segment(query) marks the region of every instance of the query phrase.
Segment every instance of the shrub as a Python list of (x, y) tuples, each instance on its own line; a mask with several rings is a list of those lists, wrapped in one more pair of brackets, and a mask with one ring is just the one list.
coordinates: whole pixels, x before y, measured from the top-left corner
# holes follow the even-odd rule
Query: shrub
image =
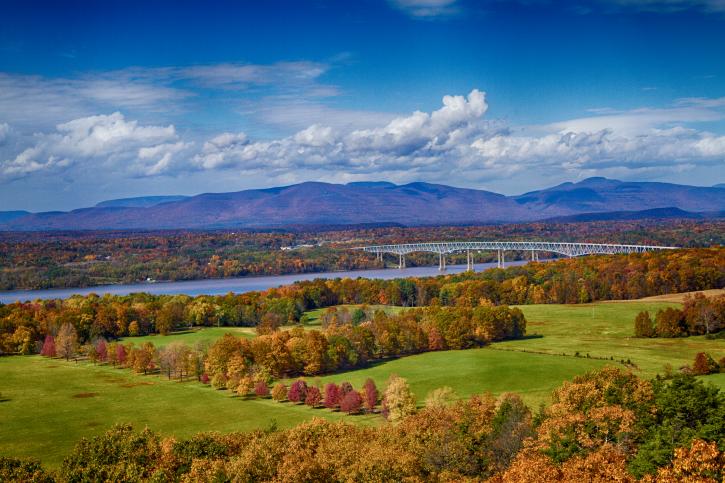
[(354, 414), (359, 412), (361, 408), (362, 404), (362, 398), (358, 392), (353, 390), (348, 392), (341, 400), (340, 405), (341, 410), (349, 414)]
[(209, 377), (207, 373), (203, 373), (200, 378), (200, 381), (204, 384), (209, 384)]

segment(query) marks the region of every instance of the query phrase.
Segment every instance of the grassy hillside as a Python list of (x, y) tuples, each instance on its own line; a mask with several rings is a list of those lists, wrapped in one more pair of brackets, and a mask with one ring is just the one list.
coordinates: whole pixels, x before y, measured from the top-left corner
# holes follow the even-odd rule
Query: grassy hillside
[[(34, 456), (56, 466), (81, 437), (100, 433), (116, 422), (130, 422), (139, 427), (147, 426), (168, 435), (187, 436), (200, 431), (241, 431), (269, 426), (273, 421), (281, 427), (293, 425), (316, 415), (334, 419), (345, 416), (322, 409), (276, 403), (270, 400), (244, 400), (193, 382), (171, 382), (157, 376), (138, 376), (112, 367), (44, 359), (38, 356), (0, 357), (0, 372), (3, 376), (0, 406), (0, 455)], [(705, 351), (718, 358), (725, 355), (723, 342), (696, 337), (681, 339), (637, 339), (633, 337), (633, 319), (638, 312), (671, 306), (672, 302), (640, 301), (636, 302), (611, 302), (582, 305), (533, 305), (520, 307), (527, 316), (530, 338), (498, 343), (484, 349), (427, 353), (378, 363), (365, 369), (317, 378), (307, 378), (310, 384), (348, 381), (359, 387), (370, 376), (381, 389), (392, 372), (407, 378), (420, 403), (430, 390), (444, 386), (451, 386), (461, 398), (483, 392), (519, 392), (532, 408), (548, 401), (551, 390), (575, 375), (628, 358), (639, 368), (638, 375), (651, 378), (669, 362), (675, 369), (684, 364), (691, 364), (696, 352)], [(212, 341), (226, 332), (243, 337), (254, 337), (254, 330), (249, 328), (210, 328), (197, 331), (163, 336), (128, 338), (138, 344), (150, 339), (159, 347), (177, 339), (190, 344), (203, 340)], [(359, 416), (348, 419), (363, 424), (381, 423), (380, 416)], [(705, 378), (725, 390), (725, 373)], [(585, 357), (587, 353), (593, 357), (614, 358), (614, 362)], [(316, 311), (309, 327), (316, 327)]]
[(527, 318), (527, 335), (537, 334), (543, 337), (497, 343), (497, 347), (510, 349), (536, 351), (553, 354), (565, 353), (571, 356), (577, 352), (583, 355), (619, 359), (630, 359), (640, 370), (638, 374), (644, 377), (650, 377), (663, 372), (664, 364), (670, 364), (675, 370), (686, 364), (692, 364), (695, 354), (701, 351), (707, 352), (717, 359), (725, 355), (725, 345), (722, 340), (708, 340), (703, 336), (669, 339), (635, 339), (633, 322), (636, 315), (643, 310), (649, 311), (652, 316), (660, 309), (678, 304), (663, 302), (640, 301), (636, 302), (608, 302), (578, 305), (537, 305), (519, 306)]

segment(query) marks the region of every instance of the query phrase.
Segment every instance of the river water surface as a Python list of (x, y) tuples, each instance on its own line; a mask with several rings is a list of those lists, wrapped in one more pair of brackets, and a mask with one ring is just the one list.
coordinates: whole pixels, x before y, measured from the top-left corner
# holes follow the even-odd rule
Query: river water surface
[[(0, 291), (0, 303), (11, 303), (19, 300), (23, 301), (41, 299), (67, 298), (75, 294), (85, 295), (89, 293), (123, 295), (136, 292), (143, 292), (155, 294), (217, 295), (231, 292), (238, 293), (263, 290), (304, 280), (346, 278), (390, 279), (405, 277), (427, 277), (441, 275), (437, 265), (399, 269), (394, 268), (367, 270), (296, 274), (273, 276), (247, 277), (170, 282), (105, 285), (84, 288), (34, 290)], [(467, 265), (449, 265), (444, 273), (459, 273), (465, 271)], [(495, 263), (474, 264), (474, 270), (479, 271), (494, 267)], [(505, 264), (509, 266), (524, 264), (528, 261), (512, 261)]]

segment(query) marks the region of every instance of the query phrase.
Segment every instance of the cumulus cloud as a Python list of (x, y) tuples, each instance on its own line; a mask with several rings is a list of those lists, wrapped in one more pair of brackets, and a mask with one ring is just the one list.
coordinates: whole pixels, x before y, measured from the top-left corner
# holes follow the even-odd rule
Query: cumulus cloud
[(179, 141), (174, 125), (164, 126), (142, 126), (136, 121), (128, 121), (121, 113), (117, 112), (110, 115), (99, 115), (80, 118), (57, 125), (53, 133), (35, 135), (35, 144), (25, 149), (14, 158), (0, 162), (0, 175), (7, 178), (21, 177), (36, 172), (50, 172), (67, 169), (82, 162), (90, 164), (89, 168), (101, 170), (118, 169), (132, 175), (155, 175), (165, 173), (170, 167), (173, 156), (190, 145)]
[(224, 132), (197, 143), (181, 138), (173, 125), (164, 126), (143, 124), (119, 114), (83, 117), (58, 125), (52, 132), (36, 135), (32, 144), (0, 164), (0, 176), (14, 178), (49, 172), (69, 171), (77, 167), (87, 173), (89, 169), (102, 169), (128, 176), (151, 176), (224, 172), (224, 178), (264, 177), (268, 183), (291, 182), (312, 179), (334, 181), (384, 178), (396, 181), (428, 180), (470, 185), (477, 182), (506, 179), (531, 170), (548, 179), (566, 173), (570, 179), (585, 175), (632, 175), (636, 173), (678, 172), (708, 167), (722, 166), (725, 160), (725, 136), (693, 128), (696, 123), (724, 118), (718, 99), (680, 99), (668, 108), (642, 108), (629, 111), (595, 110), (600, 114), (546, 125), (518, 127), (487, 120), (488, 103), (485, 92), (474, 89), (468, 95), (444, 96), (440, 108), (431, 112), (416, 111), (362, 129), (316, 122), (288, 136), (256, 140), (243, 132)]
[(452, 155), (484, 127), (478, 124), (488, 107), (483, 92), (474, 89), (468, 96), (444, 96), (442, 108), (429, 114), (417, 111), (408, 116), (395, 118), (381, 127), (348, 131), (339, 131), (327, 126), (313, 125), (289, 137), (271, 141), (249, 142), (243, 137), (243, 142), (236, 142), (230, 134), (223, 135), (225, 143), (216, 138), (205, 144), (204, 149), (194, 160), (200, 168), (234, 167), (244, 170), (254, 170), (264, 168), (275, 170), (301, 168), (335, 168), (366, 172), (396, 167), (431, 165), (441, 160), (443, 156)]

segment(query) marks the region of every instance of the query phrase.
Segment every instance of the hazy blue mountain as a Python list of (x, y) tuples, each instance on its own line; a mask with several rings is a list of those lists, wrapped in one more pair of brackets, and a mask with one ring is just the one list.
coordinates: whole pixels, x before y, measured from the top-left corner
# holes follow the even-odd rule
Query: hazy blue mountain
[(157, 205), (163, 203), (179, 201), (188, 198), (187, 196), (175, 195), (171, 195), (169, 196), (150, 196), (126, 198), (103, 201), (95, 205), (95, 207), (107, 208), (112, 207), (148, 207)]
[(672, 207), (691, 212), (721, 211), (725, 206), (725, 188), (701, 187), (653, 182), (627, 182), (597, 177), (586, 179), (577, 183), (565, 183), (551, 188), (527, 193), (513, 198), (520, 204), (538, 213), (553, 216), (584, 213), (626, 211), (638, 211), (651, 209)]
[(385, 182), (358, 182), (345, 185), (315, 182), (309, 182), (288, 186), (223, 193), (209, 193), (172, 200), (167, 197), (147, 197), (105, 202), (93, 207), (64, 212), (53, 212), (28, 214), (0, 222), (0, 229), (9, 230), (202, 228), (241, 227), (278, 227), (308, 225), (396, 224), (413, 225), (466, 224), (530, 221), (572, 216), (576, 219), (612, 219), (682, 217), (698, 217), (701, 212), (715, 213), (725, 211), (725, 189), (688, 186), (664, 183), (626, 182), (601, 178), (590, 178), (577, 183), (566, 183), (550, 188), (510, 197), (487, 191), (420, 182), (401, 185)]
[(31, 213), (27, 211), (18, 211), (0, 211), (0, 224), (5, 223), (24, 216)]
[(686, 211), (673, 207), (657, 208), (645, 210), (633, 211), (623, 211), (592, 213), (584, 213), (573, 215), (555, 217), (545, 220), (552, 222), (572, 222), (595, 221), (633, 220), (650, 219), (694, 219), (717, 218), (723, 217), (723, 212), (694, 213)]

